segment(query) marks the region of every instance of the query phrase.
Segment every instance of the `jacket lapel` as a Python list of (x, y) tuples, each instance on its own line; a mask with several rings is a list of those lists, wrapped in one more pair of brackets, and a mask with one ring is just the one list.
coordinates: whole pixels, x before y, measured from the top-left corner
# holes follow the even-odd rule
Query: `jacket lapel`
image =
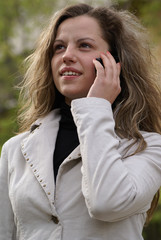
[(49, 113), (44, 119), (40, 119), (36, 121), (34, 125), (32, 127), (33, 131), (30, 133), (28, 137), (24, 139), (21, 145), (22, 147), (22, 151), (23, 155), (41, 186), (44, 190), (45, 191), (47, 196), (52, 203), (54, 199), (54, 192), (55, 188), (53, 168), (53, 155), (56, 139), (59, 126), (59, 122), (60, 118), (59, 110), (54, 110)]

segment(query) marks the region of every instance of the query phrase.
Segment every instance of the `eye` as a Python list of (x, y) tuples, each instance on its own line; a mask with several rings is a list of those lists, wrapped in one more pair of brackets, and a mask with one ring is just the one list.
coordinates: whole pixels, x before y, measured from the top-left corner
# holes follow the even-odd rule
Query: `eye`
[(80, 48), (84, 48), (87, 49), (91, 48), (91, 45), (88, 43), (81, 43), (80, 46)]
[(53, 47), (54, 53), (57, 52), (61, 51), (61, 50), (65, 49), (65, 46), (62, 44), (56, 44), (58, 45), (54, 45), (54, 49)]

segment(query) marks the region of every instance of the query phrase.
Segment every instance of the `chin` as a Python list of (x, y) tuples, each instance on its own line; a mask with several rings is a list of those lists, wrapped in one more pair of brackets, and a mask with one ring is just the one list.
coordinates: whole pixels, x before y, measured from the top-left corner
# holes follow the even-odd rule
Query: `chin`
[(78, 93), (78, 91), (74, 91), (74, 90), (71, 91), (67, 90), (69, 91), (65, 90), (67, 91), (62, 91), (61, 94), (64, 95), (66, 99), (71, 99), (72, 100), (85, 97), (87, 96), (87, 93), (83, 93), (79, 91)]

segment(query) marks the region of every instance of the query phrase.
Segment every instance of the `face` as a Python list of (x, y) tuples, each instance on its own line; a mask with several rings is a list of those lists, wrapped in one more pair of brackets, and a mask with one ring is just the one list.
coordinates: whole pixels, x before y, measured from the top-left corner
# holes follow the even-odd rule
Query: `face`
[(70, 104), (71, 100), (79, 98), (86, 97), (90, 88), (94, 81), (96, 76), (93, 60), (95, 58), (100, 57), (100, 53), (109, 50), (109, 46), (102, 36), (102, 32), (100, 26), (94, 18), (85, 15), (83, 16), (79, 16), (74, 18), (70, 18), (61, 23), (58, 29), (57, 33), (56, 38), (53, 45), (54, 52), (53, 57), (51, 62), (52, 72), (55, 85), (58, 90), (61, 94), (65, 96), (66, 103)]

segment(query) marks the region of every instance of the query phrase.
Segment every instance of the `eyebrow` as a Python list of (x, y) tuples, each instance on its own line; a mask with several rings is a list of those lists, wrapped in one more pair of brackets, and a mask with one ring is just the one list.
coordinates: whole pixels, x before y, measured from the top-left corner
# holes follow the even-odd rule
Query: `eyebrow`
[(91, 38), (87, 37), (83, 38), (82, 38), (77, 41), (79, 42), (87, 40), (90, 40), (95, 42), (95, 40)]
[[(81, 38), (77, 40), (77, 42), (86, 41), (84, 40), (89, 40), (95, 42), (95, 40), (91, 38), (87, 37), (83, 38)], [(56, 42), (60, 42), (64, 43), (64, 41), (60, 39), (55, 39), (54, 44)]]
[(64, 41), (60, 39), (56, 39), (55, 38), (54, 43), (57, 42), (63, 42), (64, 44)]

